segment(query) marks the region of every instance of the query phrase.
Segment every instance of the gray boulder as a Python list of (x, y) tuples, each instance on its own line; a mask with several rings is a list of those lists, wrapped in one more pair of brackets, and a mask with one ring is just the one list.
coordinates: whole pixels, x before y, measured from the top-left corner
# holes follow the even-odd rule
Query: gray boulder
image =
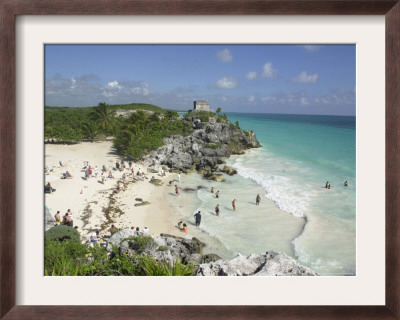
[(261, 269), (254, 276), (316, 276), (319, 275), (309, 268), (301, 265), (294, 259), (290, 257), (283, 253), (272, 251), (266, 251), (266, 262)]
[(117, 246), (119, 246), (124, 239), (137, 236), (137, 233), (133, 230), (129, 228), (127, 228), (116, 232), (109, 238), (108, 242), (113, 244)]
[(229, 260), (218, 260), (210, 263), (200, 264), (196, 274), (198, 276), (315, 276), (319, 275), (307, 267), (301, 265), (295, 260), (284, 253), (272, 251), (268, 251), (264, 254), (259, 255), (253, 254), (247, 257), (239, 254), (233, 259)]
[(51, 215), (49, 210), (46, 206), (45, 208), (44, 217), (44, 221), (45, 231), (46, 231), (55, 226), (56, 222), (55, 218)]
[(265, 263), (266, 258), (261, 255), (250, 255), (248, 258), (240, 254), (237, 254), (235, 258), (231, 260), (220, 260), (206, 264), (202, 264), (200, 265), (196, 275), (201, 276), (246, 276), (253, 275), (257, 271), (260, 266)]

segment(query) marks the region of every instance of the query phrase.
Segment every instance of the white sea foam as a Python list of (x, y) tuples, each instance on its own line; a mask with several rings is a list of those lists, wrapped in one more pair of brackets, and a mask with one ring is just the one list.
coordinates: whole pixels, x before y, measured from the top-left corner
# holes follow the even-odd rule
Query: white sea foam
[(281, 209), (297, 217), (303, 217), (308, 208), (308, 204), (311, 200), (312, 192), (301, 190), (300, 186), (290, 179), (290, 178), (278, 175), (267, 174), (256, 169), (252, 168), (247, 168), (243, 163), (243, 161), (237, 161), (232, 165), (238, 172), (238, 174), (245, 178), (251, 179), (264, 188), (266, 192), (265, 196), (271, 200)]

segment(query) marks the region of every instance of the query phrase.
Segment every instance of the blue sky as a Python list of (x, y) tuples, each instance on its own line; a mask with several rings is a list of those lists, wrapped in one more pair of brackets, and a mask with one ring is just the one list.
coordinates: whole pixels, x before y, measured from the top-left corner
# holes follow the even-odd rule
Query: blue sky
[(270, 113), (355, 115), (355, 49), (355, 45), (45, 45), (45, 104), (51, 106), (69, 106), (73, 107), (94, 106), (101, 102), (110, 104), (149, 103), (165, 108), (184, 110), (192, 108), (194, 100), (208, 100), (212, 109), (220, 108), (226, 112), (249, 112)]

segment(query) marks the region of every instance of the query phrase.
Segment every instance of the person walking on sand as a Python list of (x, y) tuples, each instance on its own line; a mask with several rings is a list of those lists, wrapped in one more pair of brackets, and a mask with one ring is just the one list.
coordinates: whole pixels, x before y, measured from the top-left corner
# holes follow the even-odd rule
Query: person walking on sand
[(177, 197), (179, 194), (179, 190), (177, 185), (175, 185), (175, 191)]
[(256, 199), (256, 205), (259, 205), (260, 204), (260, 200), (261, 200), (260, 194), (257, 194)]
[(219, 205), (218, 203), (215, 209), (215, 212), (218, 217), (220, 214), (220, 210)]
[(232, 207), (235, 212), (236, 209), (236, 200), (235, 198), (232, 202)]
[(102, 172), (101, 177), (102, 184), (104, 184), (105, 180), (104, 172)]
[(123, 181), (124, 185), (126, 181), (126, 173), (124, 172), (122, 176)]
[(97, 179), (98, 173), (98, 168), (96, 165), (94, 169), (95, 176)]
[(178, 173), (178, 182), (180, 182), (181, 176), (180, 178), (180, 173)]
[(195, 218), (195, 224), (198, 228), (200, 226), (201, 220), (201, 214), (199, 210), (194, 216)]
[(120, 184), (119, 180), (116, 187), (117, 193), (121, 192), (120, 191)]
[(219, 198), (220, 193), (219, 190), (216, 192), (216, 198)]

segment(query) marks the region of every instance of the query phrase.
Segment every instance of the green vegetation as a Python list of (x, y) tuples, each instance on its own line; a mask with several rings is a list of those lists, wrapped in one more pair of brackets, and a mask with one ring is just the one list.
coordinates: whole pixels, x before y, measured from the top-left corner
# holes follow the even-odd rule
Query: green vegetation
[(222, 144), (220, 143), (211, 144), (209, 143), (204, 143), (204, 147), (206, 148), (217, 149), (220, 147), (221, 147)]
[[(82, 140), (86, 140), (92, 142), (100, 138), (104, 138), (110, 135), (114, 137), (114, 145), (121, 154), (136, 160), (153, 150), (163, 145), (163, 138), (173, 135), (187, 135), (192, 130), (188, 123), (181, 121), (175, 121), (179, 116), (178, 112), (171, 110), (165, 110), (156, 106), (148, 104), (108, 105), (105, 103), (100, 103), (97, 107), (74, 108), (58, 107), (45, 107), (45, 138), (60, 143), (73, 143)], [(128, 117), (117, 116), (116, 110), (121, 110), (134, 111)]]
[(184, 118), (194, 118), (199, 119), (203, 122), (209, 122), (209, 118), (211, 117), (215, 117), (217, 116), (215, 113), (207, 111), (196, 111), (194, 112), (190, 112), (186, 114), (185, 114)]
[(155, 247), (156, 245), (152, 237), (148, 236), (140, 236), (136, 237), (132, 237), (124, 240), (128, 241), (129, 247), (129, 248), (133, 250), (138, 254), (139, 254), (143, 253), (146, 249), (150, 249)]
[(190, 124), (184, 121), (172, 120), (179, 115), (175, 111), (167, 112), (163, 118), (156, 114), (148, 115), (144, 112), (139, 110), (131, 115), (121, 127), (121, 129), (114, 138), (114, 145), (118, 151), (126, 157), (132, 158), (136, 160), (163, 145), (163, 138), (173, 135), (188, 135), (192, 130)]
[(149, 259), (144, 261), (143, 269), (146, 275), (151, 276), (192, 276), (196, 268), (195, 268), (194, 264), (188, 264), (186, 265), (177, 259), (173, 263), (169, 263), (165, 260), (159, 263), (154, 261), (153, 259)]
[[(97, 245), (91, 246), (70, 240), (64, 241), (63, 242), (46, 240), (44, 253), (45, 259), (45, 276), (113, 276), (117, 275), (124, 276), (139, 276), (154, 275), (177, 276), (194, 275), (195, 268), (192, 264), (186, 265), (179, 260), (172, 264), (165, 262), (157, 262), (149, 256), (133, 255), (131, 257), (125, 254), (121, 256), (115, 246), (111, 254), (102, 246)], [(151, 237), (137, 237), (136, 244), (142, 249), (155, 244), (148, 240)]]
[(71, 240), (69, 241), (79, 242), (80, 240), (80, 236), (78, 232), (73, 228), (68, 226), (61, 225), (59, 226), (52, 227), (52, 228), (45, 232), (45, 240), (61, 242)]
[(108, 105), (105, 103), (99, 103), (98, 107), (83, 107), (79, 108), (73, 107), (53, 107), (45, 106), (44, 125), (44, 134), (45, 138), (50, 140), (54, 139), (56, 142), (67, 143), (75, 142), (86, 139), (92, 141), (98, 136), (115, 135), (119, 130), (124, 122), (125, 118), (121, 117), (116, 117), (116, 110), (141, 110), (150, 111), (161, 115), (169, 111), (150, 104), (142, 104)]

